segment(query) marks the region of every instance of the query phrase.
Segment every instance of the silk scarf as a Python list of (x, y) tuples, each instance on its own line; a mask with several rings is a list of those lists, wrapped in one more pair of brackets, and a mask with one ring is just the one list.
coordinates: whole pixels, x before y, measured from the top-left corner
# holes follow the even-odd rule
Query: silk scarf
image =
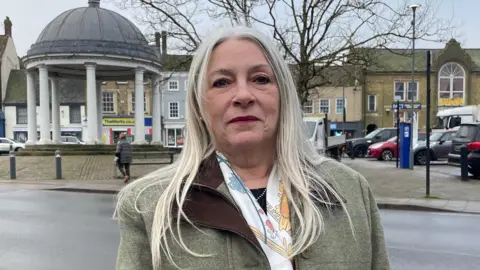
[(283, 182), (279, 176), (276, 164), (272, 169), (268, 181), (266, 193), (267, 207), (267, 214), (261, 207), (251, 192), (244, 184), (240, 177), (237, 175), (224, 155), (217, 151), (217, 159), (221, 170), (230, 193), (257, 239), (268, 259), (270, 265), (272, 269), (293, 270), (292, 262), (288, 258), (292, 251), (292, 243), (290, 219), (287, 194), (284, 190)]

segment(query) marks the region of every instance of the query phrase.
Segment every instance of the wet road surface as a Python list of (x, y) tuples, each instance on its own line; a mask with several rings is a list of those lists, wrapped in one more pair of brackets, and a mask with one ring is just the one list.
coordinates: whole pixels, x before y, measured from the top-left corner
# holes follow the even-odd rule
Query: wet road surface
[[(14, 189), (0, 188), (0, 270), (7, 270), (85, 270), (99, 270), (114, 269), (119, 240), (117, 222), (111, 219), (114, 205), (114, 196), (110, 195)], [(393, 269), (418, 270), (434, 270), (479, 269), (480, 261), (480, 215), (470, 215), (397, 211), (381, 211)]]
[(480, 215), (475, 215), (444, 213), (401, 211), (382, 211), (382, 220), (389, 249), (389, 253), (394, 269), (417, 270), (467, 270), (480, 269)]
[(0, 270), (28, 270), (32, 269), (41, 270), (78, 270), (82, 269), (97, 270), (115, 269), (116, 249), (119, 243), (117, 222), (111, 219), (114, 204), (113, 195), (106, 195), (49, 191), (44, 191), (9, 189), (0, 189)]

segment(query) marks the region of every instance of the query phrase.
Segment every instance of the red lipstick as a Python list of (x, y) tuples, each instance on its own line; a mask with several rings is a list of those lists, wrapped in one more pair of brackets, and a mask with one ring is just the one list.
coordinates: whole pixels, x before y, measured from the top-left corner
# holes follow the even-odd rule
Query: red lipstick
[(258, 118), (254, 116), (246, 115), (248, 116), (242, 116), (236, 117), (229, 121), (229, 123), (249, 123), (254, 121), (258, 121)]

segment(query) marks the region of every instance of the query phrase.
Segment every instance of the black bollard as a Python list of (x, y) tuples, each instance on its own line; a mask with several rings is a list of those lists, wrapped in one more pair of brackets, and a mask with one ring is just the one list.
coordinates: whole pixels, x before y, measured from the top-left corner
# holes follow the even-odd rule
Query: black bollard
[(10, 179), (16, 179), (16, 158), (15, 151), (11, 150), (9, 154), (10, 160)]
[(62, 180), (62, 168), (61, 155), (59, 150), (57, 150), (55, 151), (56, 167), (56, 179), (60, 180), (61, 178)]
[(460, 153), (461, 173), (461, 180), (464, 181), (468, 181), (468, 150), (466, 145), (462, 145), (460, 148)]

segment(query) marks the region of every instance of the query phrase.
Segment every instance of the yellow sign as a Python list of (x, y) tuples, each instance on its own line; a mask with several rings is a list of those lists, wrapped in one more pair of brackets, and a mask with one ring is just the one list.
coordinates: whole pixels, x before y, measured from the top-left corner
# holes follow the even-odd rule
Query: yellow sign
[(102, 120), (103, 125), (108, 126), (133, 126), (135, 122), (134, 119), (135, 118), (103, 118), (103, 122)]
[(464, 101), (463, 98), (440, 98), (439, 103), (439, 105), (463, 105)]

